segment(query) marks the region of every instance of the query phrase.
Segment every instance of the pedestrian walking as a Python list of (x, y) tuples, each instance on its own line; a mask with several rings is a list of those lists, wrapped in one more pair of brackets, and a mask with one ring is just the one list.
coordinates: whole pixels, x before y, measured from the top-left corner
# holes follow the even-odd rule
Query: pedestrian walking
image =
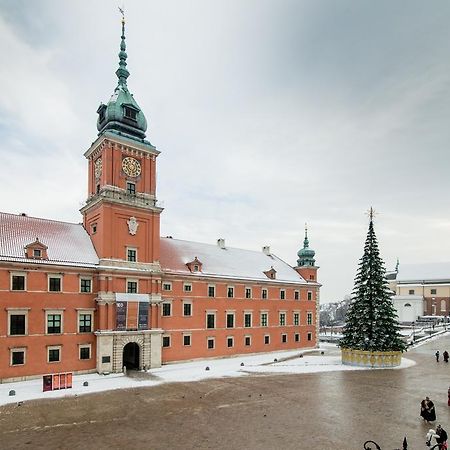
[(445, 350), (443, 353), (443, 358), (445, 363), (448, 363), (449, 359), (449, 353)]
[(432, 422), (436, 420), (436, 413), (434, 403), (429, 399), (431, 398), (427, 397), (425, 399), (427, 414), (427, 419), (425, 419), (429, 422)]
[(439, 351), (440, 350), (436, 351), (435, 355), (436, 359), (436, 362), (439, 362), (439, 358), (440, 354)]
[(448, 406), (450, 406), (450, 386), (448, 389)]
[(437, 444), (439, 444), (439, 450), (445, 450), (448, 448), (447, 443), (447, 439), (448, 439), (446, 431), (442, 428), (440, 424), (439, 424), (436, 429), (437, 430), (430, 429), (427, 434), (426, 437), (426, 445), (430, 447), (432, 439), (435, 438)]
[[(424, 398), (421, 402), (420, 416), (422, 417), (424, 421), (428, 421), (428, 415), (426, 401)], [(450, 386), (449, 388), (449, 403), (450, 401)], [(450, 407), (450, 402), (449, 405)]]

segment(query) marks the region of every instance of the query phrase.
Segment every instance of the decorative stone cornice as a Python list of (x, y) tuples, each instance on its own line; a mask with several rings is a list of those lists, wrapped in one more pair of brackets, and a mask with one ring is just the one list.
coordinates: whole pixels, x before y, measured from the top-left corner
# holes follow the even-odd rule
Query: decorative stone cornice
[(156, 261), (151, 263), (135, 262), (131, 262), (123, 260), (111, 259), (99, 259), (99, 269), (127, 271), (138, 272), (143, 272), (150, 273), (156, 275), (162, 275), (162, 270), (159, 261)]

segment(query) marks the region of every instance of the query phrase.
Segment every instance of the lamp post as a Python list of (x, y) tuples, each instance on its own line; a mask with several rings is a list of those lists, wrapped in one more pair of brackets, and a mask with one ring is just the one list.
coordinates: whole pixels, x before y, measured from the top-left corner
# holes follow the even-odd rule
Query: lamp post
[(413, 332), (413, 345), (415, 341), (415, 323), (413, 320), (412, 324)]

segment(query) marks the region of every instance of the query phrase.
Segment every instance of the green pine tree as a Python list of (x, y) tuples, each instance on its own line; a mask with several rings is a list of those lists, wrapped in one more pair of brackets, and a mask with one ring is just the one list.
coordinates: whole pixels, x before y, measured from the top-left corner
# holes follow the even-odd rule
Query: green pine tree
[(403, 351), (407, 348), (400, 335), (397, 315), (391, 298), (392, 294), (388, 287), (384, 265), (379, 253), (378, 245), (373, 224), (373, 212), (371, 208), (369, 227), (364, 249), (364, 254), (360, 261), (352, 294), (352, 301), (347, 312), (345, 325), (343, 331), (343, 337), (338, 344), (342, 348), (370, 351)]

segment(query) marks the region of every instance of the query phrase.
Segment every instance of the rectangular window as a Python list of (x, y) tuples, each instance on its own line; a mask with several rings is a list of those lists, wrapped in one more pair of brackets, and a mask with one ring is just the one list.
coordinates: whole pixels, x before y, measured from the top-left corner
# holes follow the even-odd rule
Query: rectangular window
[(294, 313), (293, 316), (293, 324), (294, 326), (298, 326), (299, 324), (299, 313)]
[(210, 328), (215, 328), (215, 314), (207, 314), (207, 328), (212, 329)]
[(227, 297), (229, 298), (233, 298), (234, 296), (234, 287), (228, 287), (227, 290)]
[(226, 318), (226, 327), (229, 328), (234, 328), (234, 313), (227, 313)]
[(250, 313), (245, 313), (244, 316), (244, 327), (246, 327), (247, 328), (252, 326), (252, 314)]
[(172, 284), (170, 283), (163, 283), (163, 290), (166, 291), (171, 291), (172, 289)]
[(309, 312), (307, 314), (307, 325), (312, 325), (312, 314), (313, 313)]
[(281, 326), (285, 326), (286, 324), (286, 314), (284, 313), (280, 313), (279, 316), (279, 325)]
[(184, 292), (191, 292), (192, 290), (192, 285), (190, 284), (185, 283), (184, 286)]
[(59, 362), (60, 360), (61, 354), (59, 346), (58, 348), (54, 347), (52, 348), (48, 348), (48, 362)]
[(261, 319), (260, 324), (261, 322), (261, 327), (267, 327), (268, 325), (268, 314), (266, 313), (261, 313)]
[(215, 297), (215, 286), (213, 285), (209, 285), (208, 288), (208, 297)]
[(127, 194), (131, 195), (135, 195), (136, 193), (136, 187), (135, 183), (129, 182), (127, 182), (126, 185), (126, 190)]
[(47, 334), (60, 334), (62, 331), (62, 318), (61, 314), (47, 314)]
[(41, 258), (42, 255), (42, 251), (39, 249), (33, 249), (33, 257), (36, 258)]
[(250, 346), (251, 344), (251, 337), (249, 336), (245, 336), (244, 341), (245, 346)]
[(124, 107), (124, 117), (125, 117), (134, 121), (138, 120), (137, 119), (137, 111), (134, 109), (128, 107)]
[(415, 293), (416, 292), (412, 289), (413, 290), (409, 290), (409, 295), (414, 295)]
[(162, 316), (171, 316), (171, 303), (163, 303), (162, 306)]
[(80, 292), (85, 293), (90, 293), (92, 290), (92, 280), (90, 279), (80, 279)]
[(10, 320), (10, 335), (25, 335), (26, 333), (26, 315), (24, 314), (12, 314), (9, 316)]
[(295, 300), (299, 300), (300, 296), (300, 295), (299, 291), (295, 290), (297, 291), (294, 291), (294, 298)]
[(137, 251), (136, 249), (132, 249), (128, 248), (127, 251), (127, 261), (132, 262), (136, 262), (137, 260)]
[(227, 337), (227, 346), (228, 348), (232, 348), (234, 345), (234, 338), (232, 337)]
[(79, 316), (79, 333), (84, 333), (93, 331), (92, 330), (92, 314), (80, 313)]
[(25, 350), (12, 349), (11, 352), (11, 365), (21, 365), (25, 364)]
[(310, 341), (312, 340), (312, 333), (310, 332), (308, 332), (307, 336), (307, 340)]
[(307, 293), (307, 300), (310, 301), (312, 300), (312, 293), (313, 292), (309, 291)]
[(192, 304), (190, 303), (183, 303), (183, 316), (192, 316)]
[(91, 350), (90, 346), (80, 346), (79, 349), (79, 359), (82, 360), (87, 360), (91, 358)]
[(246, 299), (250, 299), (252, 296), (252, 292), (251, 288), (245, 288), (245, 297)]
[(102, 364), (109, 363), (110, 363), (111, 359), (111, 357), (109, 356), (102, 356)]
[(183, 345), (186, 346), (191, 346), (191, 335), (183, 335)]
[(138, 282), (136, 281), (127, 281), (127, 293), (137, 293), (138, 291)]
[(299, 333), (295, 333), (294, 336), (294, 338), (295, 342), (299, 342), (300, 340), (300, 335)]
[(264, 344), (266, 345), (270, 344), (270, 335), (264, 335)]
[(210, 349), (214, 349), (214, 347), (215, 341), (214, 343), (214, 338), (208, 338), (207, 341), (207, 348)]
[(285, 299), (286, 294), (285, 290), (281, 289), (283, 290), (280, 290), (280, 299), (283, 300)]
[(286, 343), (287, 341), (287, 334), (282, 334), (282, 343)]
[(12, 275), (12, 278), (11, 289), (15, 291), (24, 291), (25, 289), (25, 276), (23, 275)]
[(170, 347), (170, 336), (163, 336), (162, 339), (162, 347)]
[(431, 293), (430, 291), (431, 295), (436, 295), (437, 290), (435, 289), (431, 289)]
[(54, 292), (60, 292), (61, 290), (61, 278), (59, 277), (49, 277), (49, 291)]
[(263, 299), (267, 299), (268, 297), (268, 290), (264, 288), (263, 290), (262, 288), (261, 294), (261, 298)]

